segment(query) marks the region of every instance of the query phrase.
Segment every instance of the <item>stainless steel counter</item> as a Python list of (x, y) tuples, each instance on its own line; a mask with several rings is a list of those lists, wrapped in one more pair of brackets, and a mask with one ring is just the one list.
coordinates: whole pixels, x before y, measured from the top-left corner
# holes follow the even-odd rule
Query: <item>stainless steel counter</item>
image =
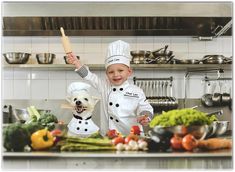
[(170, 153), (156, 152), (153, 153), (145, 152), (126, 151), (122, 152), (62, 152), (24, 152), (20, 153), (12, 152), (6, 152), (2, 153), (3, 159), (2, 165), (4, 169), (232, 169), (232, 150), (228, 149), (223, 149), (225, 150), (221, 150), (206, 152), (168, 152)]
[(101, 151), (91, 152), (84, 151), (76, 152), (5, 152), (2, 154), (4, 158), (15, 157), (13, 158), (20, 157), (33, 157), (31, 158), (44, 157), (48, 158), (55, 157), (85, 157), (89, 158), (96, 157), (111, 157), (109, 158), (115, 157), (113, 158), (122, 157), (122, 158), (129, 157), (127, 158), (134, 157), (184, 157), (194, 157), (192, 158), (201, 157), (232, 157), (232, 150), (228, 149), (224, 149), (222, 150), (213, 151), (205, 152), (152, 152), (132, 151), (116, 151), (110, 152), (106, 151), (102, 152)]

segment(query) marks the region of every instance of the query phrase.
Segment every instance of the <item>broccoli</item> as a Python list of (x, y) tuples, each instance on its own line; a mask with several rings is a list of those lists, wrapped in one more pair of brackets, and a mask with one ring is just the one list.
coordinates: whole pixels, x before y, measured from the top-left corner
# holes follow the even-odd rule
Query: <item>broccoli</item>
[(24, 124), (24, 126), (28, 131), (30, 134), (31, 134), (37, 131), (38, 130), (42, 129), (45, 127), (43, 125), (38, 122), (32, 122), (28, 124)]
[(23, 151), (25, 146), (30, 144), (31, 143), (30, 138), (30, 134), (26, 128), (22, 126), (24, 125), (20, 123), (13, 123), (3, 129), (3, 136), (4, 146), (7, 150), (8, 151), (17, 151), (15, 152)]
[(55, 128), (55, 123), (58, 123), (58, 119), (57, 118), (54, 114), (46, 113), (47, 114), (42, 114), (38, 120), (38, 121), (41, 125), (45, 127), (49, 130), (51, 131), (52, 130)]

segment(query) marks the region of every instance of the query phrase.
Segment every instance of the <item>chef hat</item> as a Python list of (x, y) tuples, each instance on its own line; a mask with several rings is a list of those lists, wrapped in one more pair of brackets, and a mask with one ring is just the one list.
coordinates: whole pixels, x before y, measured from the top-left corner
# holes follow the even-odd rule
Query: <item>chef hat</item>
[(130, 48), (129, 44), (123, 41), (119, 40), (114, 42), (113, 42), (109, 44), (107, 54), (107, 56), (105, 60), (105, 67), (107, 70), (107, 67), (113, 64), (115, 64), (119, 63), (127, 65), (129, 68), (130, 64), (131, 57), (130, 54)]
[(84, 91), (89, 91), (89, 90), (91, 86), (89, 84), (82, 82), (74, 82), (70, 84), (67, 90), (67, 92), (69, 96), (73, 96), (77, 94), (81, 91), (83, 90)]

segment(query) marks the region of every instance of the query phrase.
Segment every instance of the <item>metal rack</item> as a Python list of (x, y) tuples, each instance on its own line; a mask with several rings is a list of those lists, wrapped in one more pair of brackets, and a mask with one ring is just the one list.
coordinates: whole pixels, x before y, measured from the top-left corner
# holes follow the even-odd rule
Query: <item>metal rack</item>
[(138, 86), (143, 89), (147, 99), (152, 106), (154, 110), (155, 113), (159, 112), (166, 111), (170, 110), (175, 109), (178, 107), (178, 102), (175, 97), (174, 98), (172, 92), (172, 88), (173, 76), (166, 78), (141, 78), (133, 77), (134, 84)]
[(201, 81), (207, 81), (205, 82), (210, 81), (224, 80), (226, 81), (227, 80), (232, 80), (232, 78), (219, 78), (221, 77), (217, 78), (208, 78), (206, 75), (205, 78)]
[(136, 84), (136, 81), (139, 80), (145, 81), (154, 80), (168, 80), (172, 82), (173, 81), (173, 77), (172, 76), (168, 78), (141, 78), (133, 77), (134, 84)]

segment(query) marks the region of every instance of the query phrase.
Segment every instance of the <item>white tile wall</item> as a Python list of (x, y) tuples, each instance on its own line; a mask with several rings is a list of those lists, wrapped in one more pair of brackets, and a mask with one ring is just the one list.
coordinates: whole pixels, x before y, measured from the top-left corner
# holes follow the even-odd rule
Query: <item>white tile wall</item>
[[(103, 64), (104, 62), (107, 47), (110, 42), (120, 39), (130, 43), (131, 49), (134, 50), (155, 50), (165, 46), (165, 45), (169, 45), (168, 49), (174, 51), (175, 58), (183, 58), (200, 59), (207, 54), (222, 54), (228, 56), (232, 56), (233, 45), (232, 38), (227, 36), (216, 38), (211, 41), (198, 41), (198, 39), (190, 37), (168, 36), (139, 36), (124, 36), (120, 37), (118, 36), (106, 37), (98, 36), (80, 37), (72, 36), (70, 40), (75, 54), (80, 56), (83, 64)], [(15, 68), (4, 68), (2, 77), (3, 77), (2, 92), (3, 99), (65, 99), (67, 86), (72, 82), (80, 81), (83, 79), (72, 70), (70, 71), (48, 70), (23, 69)], [(56, 54), (56, 58), (55, 63), (64, 64), (63, 56), (65, 55), (61, 42), (61, 37), (3, 37), (2, 42), (2, 52), (14, 52), (19, 51), (32, 53), (32, 56), (28, 63), (36, 63), (35, 53), (41, 53), (48, 52)], [(184, 98), (184, 77), (185, 73), (180, 71), (163, 71), (153, 70), (151, 71), (135, 70), (132, 77), (130, 78), (131, 82), (133, 76), (142, 77), (166, 77), (173, 76), (174, 80), (173, 85), (173, 94), (178, 98)], [(203, 93), (203, 87), (201, 81), (202, 76), (195, 76), (189, 79), (188, 97), (193, 98), (199, 98)], [(94, 71), (100, 78), (105, 78), (104, 70)], [(2, 57), (2, 60), (5, 64), (5, 60)]]

